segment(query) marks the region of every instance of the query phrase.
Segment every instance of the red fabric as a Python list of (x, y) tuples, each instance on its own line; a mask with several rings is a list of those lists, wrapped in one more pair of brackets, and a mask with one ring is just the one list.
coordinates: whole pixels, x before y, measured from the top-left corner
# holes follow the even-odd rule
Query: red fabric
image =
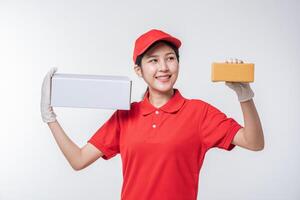
[(178, 48), (181, 46), (181, 41), (178, 39), (172, 36), (171, 35), (160, 30), (155, 29), (151, 29), (151, 30), (143, 34), (138, 38), (136, 39), (134, 49), (133, 56), (133, 60), (135, 63), (137, 56), (138, 56), (145, 52), (153, 43), (159, 40), (163, 40), (171, 42), (173, 44)]
[[(172, 97), (166, 104), (159, 108), (155, 108), (149, 101), (147, 93), (142, 101), (138, 102), (132, 102), (130, 110), (117, 110), (88, 141), (104, 153), (103, 159), (107, 160), (120, 153), (122, 161), (123, 183), (121, 196), (121, 200), (196, 200), (197, 198), (199, 173), (206, 153), (210, 148), (216, 147), (231, 151), (235, 145), (231, 144), (235, 134), (242, 126), (233, 119), (228, 117), (218, 109), (207, 103), (201, 100), (195, 99), (187, 99), (182, 96), (177, 88), (175, 92)], [(157, 124), (154, 129), (152, 124)]]

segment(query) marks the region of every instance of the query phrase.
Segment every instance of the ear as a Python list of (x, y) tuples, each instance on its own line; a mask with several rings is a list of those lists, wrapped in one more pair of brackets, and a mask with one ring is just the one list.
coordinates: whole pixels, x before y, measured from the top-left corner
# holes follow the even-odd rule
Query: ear
[(140, 77), (142, 77), (142, 68), (140, 66), (136, 65), (134, 65), (134, 69), (136, 74)]

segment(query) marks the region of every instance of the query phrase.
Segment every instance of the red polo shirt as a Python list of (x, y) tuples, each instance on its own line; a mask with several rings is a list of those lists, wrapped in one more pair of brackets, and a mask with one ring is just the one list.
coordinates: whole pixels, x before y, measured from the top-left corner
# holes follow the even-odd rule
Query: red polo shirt
[(132, 102), (130, 110), (116, 110), (112, 115), (97, 131), (88, 142), (92, 144), (100, 150), (104, 154), (102, 158), (107, 160), (120, 153), (122, 161), (123, 183), (121, 196), (121, 200), (196, 200), (197, 196), (199, 173), (206, 153), (210, 148), (217, 147), (230, 151), (236, 146), (231, 143), (237, 132), (242, 126), (236, 122), (233, 118), (229, 118), (219, 110), (210, 104), (198, 99), (187, 99), (182, 96), (177, 88), (175, 93), (168, 102), (159, 108), (154, 107), (149, 101), (149, 93), (147, 92), (143, 100), (139, 102)]

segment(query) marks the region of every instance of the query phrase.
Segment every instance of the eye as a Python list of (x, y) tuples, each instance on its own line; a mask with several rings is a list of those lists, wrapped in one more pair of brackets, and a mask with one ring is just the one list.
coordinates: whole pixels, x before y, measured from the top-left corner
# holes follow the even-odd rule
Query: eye
[(174, 60), (176, 58), (173, 56), (167, 58), (170, 60)]
[(157, 62), (157, 59), (152, 59), (148, 62)]

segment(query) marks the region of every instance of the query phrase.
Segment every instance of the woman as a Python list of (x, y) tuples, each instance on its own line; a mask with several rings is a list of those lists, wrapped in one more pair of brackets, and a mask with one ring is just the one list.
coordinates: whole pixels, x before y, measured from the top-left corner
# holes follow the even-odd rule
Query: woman
[[(210, 149), (216, 147), (231, 151), (236, 145), (251, 150), (256, 151), (264, 149), (264, 140), (262, 127), (252, 99), (254, 94), (248, 83), (225, 83), (236, 92), (241, 105), (245, 123), (244, 127), (237, 123), (233, 118), (229, 118), (219, 110), (210, 104), (198, 99), (188, 99), (183, 97), (177, 89), (173, 87), (177, 79), (179, 71), (179, 55), (178, 50), (181, 45), (180, 40), (160, 30), (153, 29), (142, 35), (136, 40), (133, 54), (134, 68), (137, 75), (145, 80), (148, 86), (141, 102), (132, 102), (130, 110), (116, 110), (113, 114), (96, 132), (88, 141), (84, 147), (80, 148), (70, 140), (56, 120), (56, 116), (50, 105), (50, 90), (51, 76), (56, 72), (54, 68), (49, 71), (44, 80), (42, 90), (41, 109), (43, 121), (47, 123), (53, 134), (55, 139), (66, 158), (75, 170), (80, 170), (89, 165), (100, 157), (107, 160), (120, 153), (123, 166), (123, 182), (121, 200), (151, 199), (197, 200), (199, 174), (206, 152)], [(243, 62), (239, 59), (234, 62)]]

